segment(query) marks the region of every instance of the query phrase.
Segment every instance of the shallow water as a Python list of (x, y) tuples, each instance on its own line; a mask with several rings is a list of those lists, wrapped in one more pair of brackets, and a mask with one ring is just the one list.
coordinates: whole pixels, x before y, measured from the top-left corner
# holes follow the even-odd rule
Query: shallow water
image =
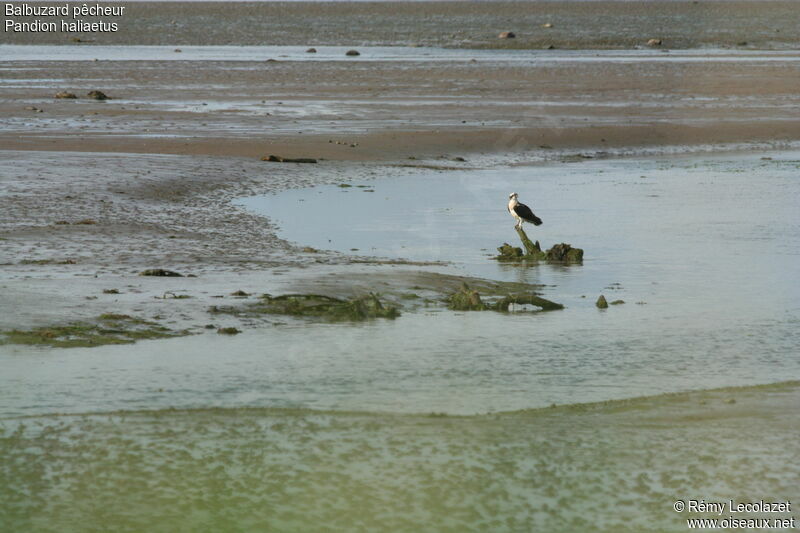
[[(283, 227), (283, 236), (304, 245), (394, 257), (454, 261), (445, 272), (544, 284), (543, 296), (567, 305), (564, 311), (536, 314), (453, 313), (443, 310), (409, 311), (393, 322), (381, 320), (361, 325), (275, 325), (226, 339), (214, 334), (121, 346), (60, 350), (3, 347), (0, 398), (3, 415), (188, 407), (274, 406), (398, 412), (441, 412), (465, 414), (637, 396), (653, 393), (778, 381), (800, 377), (800, 293), (796, 281), (800, 257), (796, 203), (800, 154), (786, 152), (762, 161), (761, 154), (606, 160), (494, 169), (438, 172), (403, 169), (376, 181), (353, 182), (354, 187), (322, 186), (240, 201), (250, 209), (267, 214)], [(498, 264), (488, 257), (496, 245), (518, 238), (504, 204), (510, 191), (518, 192), (546, 222), (528, 233), (547, 245), (564, 241), (587, 250), (583, 266), (540, 265), (525, 267)], [(600, 294), (627, 302), (601, 312), (593, 304)]]
[[(307, 53), (307, 46), (229, 46), (195, 45), (181, 47), (145, 45), (96, 45), (92, 46), (26, 45), (0, 44), (0, 57), (4, 61), (159, 61), (218, 61), (261, 62), (271, 59), (278, 61), (310, 61), (319, 62), (342, 61), (354, 62), (365, 61), (412, 61), (416, 62), (473, 61), (542, 63), (587, 62), (708, 62), (799, 62), (800, 54), (795, 50), (752, 50), (713, 48), (684, 50), (650, 49), (618, 50), (556, 50), (468, 49), (410, 46), (317, 46), (317, 53)], [(361, 56), (347, 56), (346, 51), (357, 48)]]
[(201, 531), (486, 532), (686, 531), (685, 518), (671, 510), (676, 493), (756, 501), (764, 495), (783, 500), (797, 501), (800, 445), (796, 439), (798, 390), (796, 386), (736, 392), (740, 408), (722, 402), (731, 391), (635, 401), (631, 404), (594, 409), (552, 409), (503, 415), (460, 417), (383, 415), (260, 408), (236, 409), (163, 410), (83, 416), (53, 416), (0, 422), (0, 474), (8, 474), (9, 483), (0, 483), (0, 503), (5, 525), (12, 531)]

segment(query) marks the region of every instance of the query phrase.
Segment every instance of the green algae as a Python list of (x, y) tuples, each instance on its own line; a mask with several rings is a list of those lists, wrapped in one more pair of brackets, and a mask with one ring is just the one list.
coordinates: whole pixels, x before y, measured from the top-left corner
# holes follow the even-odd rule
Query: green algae
[(264, 294), (259, 302), (240, 307), (227, 307), (213, 306), (208, 310), (213, 313), (223, 313), (241, 316), (256, 316), (264, 314), (275, 314), (317, 318), (330, 321), (362, 321), (377, 318), (383, 318), (394, 319), (401, 314), (396, 307), (383, 303), (379, 296), (373, 293), (350, 299), (343, 299), (317, 294), (290, 294), (275, 296)]
[(465, 283), (459, 290), (449, 295), (446, 300), (448, 308), (452, 310), (463, 311), (479, 311), (486, 310), (490, 308), (486, 303), (482, 301), (481, 297), (478, 291), (471, 288)]
[(63, 325), (58, 325), (22, 330), (17, 329), (0, 332), (0, 344), (35, 345), (67, 348), (72, 347), (90, 347), (117, 344), (130, 344), (138, 340), (166, 338), (189, 334), (187, 331), (175, 331), (153, 322), (123, 314), (107, 313), (98, 316), (95, 322), (79, 322)]
[(478, 291), (471, 288), (465, 283), (459, 290), (449, 295), (446, 300), (448, 308), (452, 310), (463, 311), (479, 311), (492, 310), (500, 312), (509, 312), (512, 305), (532, 305), (538, 307), (543, 311), (558, 310), (563, 309), (563, 305), (551, 301), (540, 297), (532, 293), (527, 293), (508, 295), (495, 301), (490, 303), (483, 300)]

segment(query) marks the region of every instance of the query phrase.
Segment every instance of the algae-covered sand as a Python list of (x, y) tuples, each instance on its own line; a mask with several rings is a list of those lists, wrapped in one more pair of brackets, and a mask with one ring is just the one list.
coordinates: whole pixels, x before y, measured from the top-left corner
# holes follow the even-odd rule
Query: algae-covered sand
[(678, 499), (798, 501), (800, 472), (796, 461), (800, 448), (796, 434), (800, 385), (794, 382), (780, 385), (666, 395), (631, 400), (462, 417), (441, 415), (403, 415), (265, 408), (136, 411), (13, 419), (0, 421), (0, 515), (10, 531), (245, 531), (423, 531), (679, 532), (687, 529), (686, 518), (712, 516), (672, 510)]

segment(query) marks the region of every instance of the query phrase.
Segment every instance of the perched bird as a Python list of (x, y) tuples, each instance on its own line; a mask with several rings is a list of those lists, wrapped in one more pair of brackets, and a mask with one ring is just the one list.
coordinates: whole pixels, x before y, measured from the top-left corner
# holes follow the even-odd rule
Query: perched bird
[(515, 227), (521, 229), (523, 222), (528, 222), (538, 226), (542, 224), (542, 220), (534, 214), (528, 206), (519, 202), (518, 199), (518, 194), (516, 192), (509, 194), (508, 211), (517, 221)]

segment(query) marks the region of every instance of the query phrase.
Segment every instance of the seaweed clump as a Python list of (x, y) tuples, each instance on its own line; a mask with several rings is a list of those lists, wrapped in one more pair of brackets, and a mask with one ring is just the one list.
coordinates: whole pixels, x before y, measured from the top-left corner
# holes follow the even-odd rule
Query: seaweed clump
[(581, 263), (583, 259), (583, 250), (579, 248), (573, 248), (570, 244), (564, 243), (553, 245), (546, 253), (546, 260), (552, 262)]
[(0, 344), (39, 345), (58, 347), (90, 347), (114, 344), (130, 344), (142, 339), (152, 339), (172, 337), (189, 334), (185, 331), (175, 331), (153, 322), (123, 314), (108, 313), (100, 315), (95, 323), (85, 323), (81, 322), (62, 325), (37, 328), (26, 330), (13, 330), (0, 332)]
[(324, 295), (312, 294), (291, 294), (275, 296), (263, 295), (260, 302), (241, 308), (212, 306), (209, 311), (213, 313), (226, 313), (238, 315), (281, 314), (302, 317), (313, 317), (333, 321), (362, 321), (377, 318), (393, 319), (401, 315), (396, 307), (384, 304), (376, 294), (371, 293), (367, 295), (346, 300)]
[(183, 277), (183, 275), (179, 273), (172, 271), (160, 268), (154, 269), (147, 269), (142, 271), (137, 275), (142, 276), (150, 276), (173, 277)]
[(446, 300), (448, 308), (452, 310), (465, 311), (470, 311), (475, 310), (480, 311), (489, 309), (490, 306), (483, 302), (477, 290), (471, 289), (465, 282), (459, 290), (448, 296)]
[(499, 255), (495, 257), (496, 260), (506, 262), (537, 261), (544, 261), (560, 263), (582, 263), (583, 257), (583, 250), (579, 248), (573, 248), (570, 244), (564, 243), (557, 244), (546, 251), (542, 251), (539, 241), (532, 242), (521, 227), (516, 229), (525, 250), (521, 247), (515, 247), (510, 244), (506, 243), (497, 248)]
[(484, 302), (478, 292), (464, 283), (461, 288), (457, 291), (448, 296), (446, 300), (448, 308), (452, 310), (463, 311), (477, 311), (492, 310), (500, 312), (509, 312), (512, 305), (530, 305), (538, 307), (543, 311), (558, 310), (563, 309), (563, 305), (548, 300), (531, 293), (522, 294), (508, 295), (491, 303)]

